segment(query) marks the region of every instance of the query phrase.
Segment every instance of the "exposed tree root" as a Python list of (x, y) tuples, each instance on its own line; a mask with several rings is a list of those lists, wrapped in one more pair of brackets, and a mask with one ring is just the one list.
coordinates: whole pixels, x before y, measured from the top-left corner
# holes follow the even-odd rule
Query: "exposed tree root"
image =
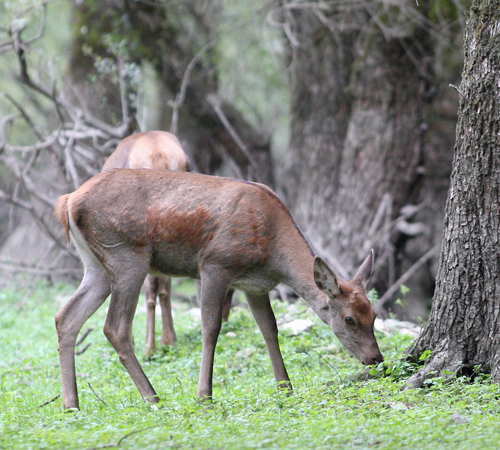
[(464, 365), (461, 358), (455, 357), (448, 351), (442, 351), (433, 355), (427, 364), (421, 369), (413, 375), (409, 377), (405, 384), (404, 390), (423, 387), (425, 380), (443, 375), (447, 378), (451, 378), (462, 373), (462, 369)]

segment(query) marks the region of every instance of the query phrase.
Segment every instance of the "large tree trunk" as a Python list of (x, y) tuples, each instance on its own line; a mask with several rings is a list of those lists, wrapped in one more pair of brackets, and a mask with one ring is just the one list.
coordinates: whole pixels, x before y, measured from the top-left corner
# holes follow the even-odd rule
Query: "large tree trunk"
[(425, 367), (407, 382), (412, 386), (420, 386), (427, 377), (446, 371), (458, 374), (472, 374), (476, 371), (491, 373), (493, 379), (500, 382), (500, 251), (500, 98), (497, 90), (500, 85), (500, 60), (499, 53), (500, 31), (500, 4), (498, 0), (475, 0), (471, 9), (465, 32), (465, 63), (459, 93), (460, 97), (459, 118), (451, 184), (445, 214), (443, 244), (433, 304), (428, 324), (414, 345), (408, 351), (416, 360), (426, 350), (433, 351)]
[[(331, 17), (323, 17), (313, 8), (293, 9), (292, 24), (297, 43), (293, 64), (292, 145), (284, 190), (294, 213), (315, 248), (325, 256), (341, 276), (348, 277), (374, 244), (381, 248), (375, 237), (386, 224), (377, 213), (392, 220), (404, 205), (416, 201), (422, 174), (425, 127), (422, 114), (427, 89), (432, 78), (430, 66), (431, 53), (428, 33), (405, 16), (406, 1), (380, 14), (381, 2), (356, 4), (346, 12), (331, 11)], [(379, 258), (378, 268), (388, 263)]]

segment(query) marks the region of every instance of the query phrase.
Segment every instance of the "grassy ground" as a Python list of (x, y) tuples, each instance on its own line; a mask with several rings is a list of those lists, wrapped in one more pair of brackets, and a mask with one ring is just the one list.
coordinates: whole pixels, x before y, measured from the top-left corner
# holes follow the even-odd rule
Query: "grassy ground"
[[(49, 287), (32, 283), (29, 288), (3, 290), (0, 295), (0, 449), (75, 449), (106, 448), (137, 449), (342, 449), (347, 448), (366, 449), (500, 449), (500, 388), (485, 378), (472, 384), (461, 378), (449, 384), (437, 378), (424, 390), (402, 391), (401, 387), (411, 367), (397, 357), (409, 344), (411, 338), (397, 334), (380, 336), (382, 350), (389, 361), (387, 365), (393, 371), (391, 376), (370, 381), (354, 382), (349, 379), (361, 370), (361, 365), (347, 355), (329, 329), (314, 317), (316, 325), (311, 332), (298, 336), (281, 335), (281, 342), (286, 364), (294, 386), (294, 394), (288, 397), (275, 389), (271, 368), (262, 338), (248, 310), (242, 307), (233, 310), (228, 323), (224, 323), (216, 355), (214, 379), (214, 403), (198, 404), (195, 398), (201, 350), (200, 321), (177, 306), (175, 321), (179, 343), (149, 359), (142, 356), (145, 331), (145, 310), (141, 307), (137, 314), (134, 331), (136, 350), (145, 371), (163, 400), (157, 405), (145, 404), (102, 332), (106, 309), (102, 308), (87, 324), (94, 329), (79, 348), (92, 345), (77, 358), (77, 366), (81, 411), (63, 414), (61, 397), (49, 402), (60, 393), (61, 386), (53, 315), (76, 288), (68, 286)], [(285, 304), (275, 303), (277, 318), (289, 313)], [(298, 304), (298, 318), (308, 317), (304, 304)]]

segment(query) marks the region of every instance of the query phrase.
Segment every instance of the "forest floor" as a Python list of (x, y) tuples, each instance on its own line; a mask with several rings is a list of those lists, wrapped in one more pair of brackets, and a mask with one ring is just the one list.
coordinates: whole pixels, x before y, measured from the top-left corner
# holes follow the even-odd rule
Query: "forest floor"
[[(215, 358), (213, 402), (201, 404), (195, 400), (201, 352), (200, 318), (184, 303), (176, 303), (174, 321), (178, 338), (175, 347), (161, 349), (151, 358), (144, 357), (145, 311), (142, 296), (134, 324), (135, 349), (145, 371), (161, 398), (157, 406), (145, 403), (102, 332), (106, 311), (105, 304), (82, 329), (94, 328), (78, 347), (77, 368), (81, 411), (63, 412), (60, 375), (54, 314), (76, 289), (68, 285), (48, 286), (41, 282), (19, 283), (0, 292), (0, 449), (98, 449), (109, 448), (132, 449), (379, 449), (500, 449), (500, 386), (491, 382), (488, 376), (477, 376), (473, 382), (463, 377), (449, 381), (439, 378), (429, 380), (425, 389), (403, 390), (404, 382), (415, 368), (401, 357), (414, 337), (395, 328), (376, 333), (387, 362), (372, 370), (373, 380), (355, 381), (363, 367), (344, 350), (329, 328), (313, 315), (301, 301), (293, 305), (274, 301), (273, 306), (280, 324), (297, 318), (310, 320), (315, 324), (310, 331), (294, 333), (281, 327), (280, 340), (285, 361), (294, 389), (292, 396), (276, 390), (264, 341), (244, 302), (232, 310), (228, 322), (223, 324)], [(195, 291), (193, 283), (185, 282), (174, 287), (189, 296)]]

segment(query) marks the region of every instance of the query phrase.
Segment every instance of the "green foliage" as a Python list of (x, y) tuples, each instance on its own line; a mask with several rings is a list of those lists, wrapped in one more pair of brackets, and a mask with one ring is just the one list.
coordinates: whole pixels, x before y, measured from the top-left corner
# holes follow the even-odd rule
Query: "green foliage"
[(408, 303), (407, 296), (410, 290), (407, 286), (403, 284), (403, 285), (400, 286), (400, 290), (402, 297), (403, 298), (399, 298), (394, 302), (401, 307), (404, 313), (406, 313), (406, 308)]
[(379, 295), (376, 289), (372, 289), (368, 292), (367, 296), (370, 301), (372, 304), (376, 303), (379, 299)]
[[(2, 350), (0, 365), (0, 449), (76, 449), (105, 448), (144, 449), (318, 449), (370, 448), (467, 449), (496, 448), (500, 439), (500, 387), (485, 377), (474, 380), (460, 378), (450, 382), (440, 378), (433, 379), (424, 390), (401, 390), (406, 378), (416, 367), (402, 358), (402, 351), (411, 343), (408, 336), (397, 334), (378, 336), (387, 361), (372, 370), (374, 378), (368, 381), (353, 381), (353, 376), (362, 368), (340, 345), (329, 329), (314, 316), (310, 317), (317, 325), (308, 333), (297, 336), (281, 334), (283, 354), (295, 389), (292, 395), (277, 391), (263, 340), (247, 308), (233, 308), (228, 322), (223, 324), (216, 355), (214, 377), (214, 402), (206, 404), (197, 403), (195, 397), (201, 350), (200, 322), (186, 311), (187, 305), (175, 305), (175, 324), (179, 340), (174, 347), (165, 349), (149, 359), (143, 356), (145, 332), (145, 310), (141, 299), (134, 326), (136, 351), (146, 372), (163, 400), (157, 405), (145, 404), (101, 331), (105, 319), (106, 307), (101, 308), (83, 328), (95, 327), (78, 349), (90, 342), (90, 347), (77, 358), (78, 383), (82, 410), (63, 414), (61, 397), (53, 400), (61, 390), (53, 315), (74, 291), (74, 287), (63, 285), (52, 287), (36, 282), (29, 287), (10, 288), (0, 292), (0, 343)], [(273, 305), (278, 319), (291, 312), (286, 305), (277, 301)], [(184, 295), (194, 294), (194, 286), (186, 283), (179, 287)], [(299, 317), (309, 316), (304, 303), (297, 306)]]

